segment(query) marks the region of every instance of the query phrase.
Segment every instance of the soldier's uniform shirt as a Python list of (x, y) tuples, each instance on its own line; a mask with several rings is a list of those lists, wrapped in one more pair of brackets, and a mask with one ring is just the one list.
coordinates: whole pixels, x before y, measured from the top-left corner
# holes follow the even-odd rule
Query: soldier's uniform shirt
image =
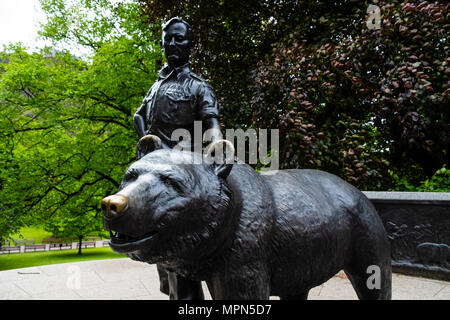
[(216, 98), (210, 85), (204, 80), (191, 71), (188, 64), (171, 70), (168, 65), (164, 66), (158, 74), (158, 79), (153, 85), (144, 99), (142, 104), (136, 112), (145, 118), (147, 130), (146, 134), (152, 134), (160, 137), (165, 147), (171, 148), (176, 145), (178, 141), (171, 141), (172, 132), (176, 129), (181, 128), (188, 130), (194, 140), (194, 121), (201, 121), (213, 117), (218, 118), (218, 110)]

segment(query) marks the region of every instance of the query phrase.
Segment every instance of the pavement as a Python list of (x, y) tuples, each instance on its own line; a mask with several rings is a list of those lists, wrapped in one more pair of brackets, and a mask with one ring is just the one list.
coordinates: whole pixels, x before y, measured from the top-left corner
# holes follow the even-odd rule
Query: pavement
[[(167, 300), (169, 297), (159, 292), (159, 280), (156, 266), (134, 261), (124, 257), (124, 259), (101, 260), (51, 265), (9, 270), (0, 272), (0, 300), (131, 300)], [(450, 300), (450, 282), (393, 274), (393, 291), (392, 295), (394, 300)], [(309, 300), (353, 300), (358, 298), (355, 293), (344, 273), (340, 272), (328, 281), (320, 286), (310, 289)], [(204, 282), (203, 283), (206, 299), (212, 299)], [(278, 299), (278, 297), (271, 297), (271, 299)]]

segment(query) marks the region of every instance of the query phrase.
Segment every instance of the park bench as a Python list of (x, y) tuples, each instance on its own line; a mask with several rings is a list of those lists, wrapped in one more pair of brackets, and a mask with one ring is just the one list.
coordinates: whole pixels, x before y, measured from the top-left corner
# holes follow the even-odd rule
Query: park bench
[(101, 240), (103, 239), (99, 236), (88, 236), (84, 239), (87, 241), (92, 241)]
[(67, 243), (71, 243), (72, 241), (72, 239), (70, 238), (55, 238), (52, 237), (48, 238), (44, 238), (42, 241), (42, 243), (47, 244), (54, 244)]

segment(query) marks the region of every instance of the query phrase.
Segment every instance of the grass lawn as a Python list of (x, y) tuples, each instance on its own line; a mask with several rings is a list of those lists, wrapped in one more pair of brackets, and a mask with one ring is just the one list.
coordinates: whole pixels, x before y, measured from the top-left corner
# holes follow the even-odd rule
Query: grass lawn
[(108, 247), (101, 248), (94, 248), (82, 249), (82, 255), (77, 255), (78, 249), (74, 250), (64, 250), (40, 252), (24, 253), (4, 254), (0, 255), (0, 271), (12, 269), (21, 268), (44, 265), (56, 264), (80, 261), (95, 260), (118, 258), (125, 258), (125, 255), (115, 253)]
[[(41, 244), (43, 239), (52, 237), (52, 233), (46, 231), (40, 227), (38, 226), (32, 226), (30, 227), (25, 227), (21, 228), (20, 232), (11, 236), (10, 238), (15, 239), (33, 239), (35, 240), (34, 244)], [(14, 244), (11, 240), (9, 244), (14, 245)], [(76, 239), (73, 241), (77, 241)]]
[(11, 238), (16, 239), (21, 239), (20, 234), (22, 235), (24, 239), (33, 239), (35, 240), (35, 244), (40, 244), (42, 243), (42, 239), (51, 237), (52, 235), (51, 233), (47, 232), (41, 228), (39, 227), (25, 227), (21, 229), (19, 234), (14, 234), (16, 235), (11, 236)]

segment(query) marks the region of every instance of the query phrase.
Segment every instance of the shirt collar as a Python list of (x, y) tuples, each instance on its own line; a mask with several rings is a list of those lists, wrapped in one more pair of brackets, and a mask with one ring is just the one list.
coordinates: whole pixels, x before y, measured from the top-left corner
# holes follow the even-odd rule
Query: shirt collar
[(184, 65), (171, 69), (167, 63), (166, 63), (162, 69), (158, 72), (159, 79), (164, 79), (168, 78), (171, 74), (175, 72), (176, 75), (183, 74), (181, 73), (186, 73), (190, 72), (190, 62), (185, 63)]

